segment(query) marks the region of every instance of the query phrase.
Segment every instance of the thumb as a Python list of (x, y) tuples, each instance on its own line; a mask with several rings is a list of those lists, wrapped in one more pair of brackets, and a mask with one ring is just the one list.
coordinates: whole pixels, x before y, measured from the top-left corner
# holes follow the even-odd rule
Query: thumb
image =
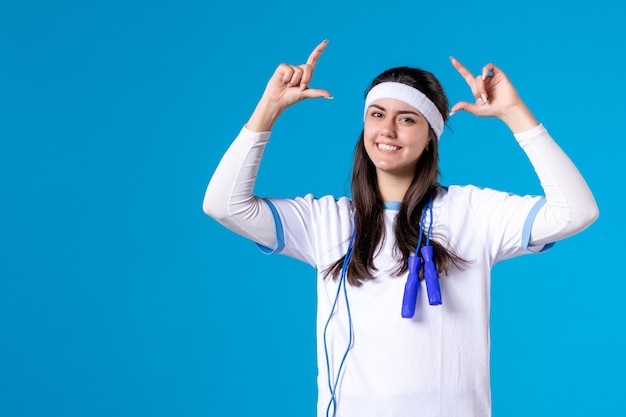
[(476, 115), (479, 107), (479, 106), (480, 105), (463, 101), (462, 101), (457, 103), (452, 107), (450, 111), (450, 115), (454, 115), (456, 112), (461, 111), (466, 111), (472, 114)]
[(316, 98), (322, 98), (333, 99), (332, 95), (327, 91), (322, 89), (311, 89), (307, 88), (301, 92), (301, 98), (303, 99)]

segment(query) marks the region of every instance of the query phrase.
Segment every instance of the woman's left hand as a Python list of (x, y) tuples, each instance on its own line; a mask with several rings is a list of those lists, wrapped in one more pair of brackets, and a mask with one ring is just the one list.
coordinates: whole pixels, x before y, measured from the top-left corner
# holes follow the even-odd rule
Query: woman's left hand
[(503, 71), (492, 63), (485, 65), (479, 75), (475, 76), (454, 57), (450, 57), (452, 64), (465, 80), (469, 86), (476, 100), (475, 104), (463, 101), (457, 102), (451, 109), (451, 114), (463, 110), (477, 116), (490, 117), (495, 117), (504, 121), (515, 133), (532, 128), (538, 124), (535, 118), (520, 97), (517, 91)]

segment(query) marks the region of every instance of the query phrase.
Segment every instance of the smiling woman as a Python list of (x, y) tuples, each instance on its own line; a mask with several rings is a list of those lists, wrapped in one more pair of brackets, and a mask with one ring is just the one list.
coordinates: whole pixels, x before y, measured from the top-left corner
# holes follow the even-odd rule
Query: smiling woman
[(476, 103), (458, 102), (450, 110), (501, 119), (511, 130), (537, 172), (546, 196), (518, 196), (473, 186), (447, 186), (439, 184), (438, 145), (448, 113), (448, 101), (439, 81), (429, 72), (407, 67), (392, 68), (376, 77), (366, 92), (363, 130), (357, 142), (352, 173), (352, 199), (308, 196), (294, 199), (259, 199), (253, 191), (259, 165), (274, 123), (286, 108), (307, 98), (331, 98), (329, 91), (308, 88), (319, 58), (328, 43), (318, 44), (305, 65), (279, 64), (249, 120), (222, 159), (207, 188), (203, 205), (205, 212), (230, 229), (256, 242), (263, 252), (284, 254), (309, 263), (317, 269), (317, 314), (318, 416), (436, 416), (462, 417), (491, 415), (489, 356), (490, 274), (495, 262), (547, 249), (556, 241), (580, 232), (599, 216), (595, 200), (580, 173), (528, 109), (502, 70), (490, 63), (475, 77), (453, 57), (452, 63), (470, 87)]

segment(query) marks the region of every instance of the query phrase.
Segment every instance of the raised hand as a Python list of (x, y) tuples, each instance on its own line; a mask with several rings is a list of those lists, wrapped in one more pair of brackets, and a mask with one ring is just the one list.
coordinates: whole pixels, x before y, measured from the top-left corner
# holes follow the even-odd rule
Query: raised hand
[(504, 121), (515, 133), (530, 129), (538, 124), (535, 118), (522, 100), (514, 87), (504, 72), (492, 63), (485, 65), (479, 75), (475, 76), (454, 57), (450, 57), (453, 66), (467, 82), (476, 101), (472, 103), (464, 101), (457, 102), (451, 109), (451, 114), (461, 110), (466, 111), (476, 116), (495, 117)]
[(325, 40), (316, 47), (309, 56), (305, 64), (295, 65), (282, 63), (276, 69), (267, 84), (264, 92), (252, 116), (246, 125), (249, 129), (257, 131), (265, 131), (270, 130), (280, 114), (289, 106), (308, 98), (333, 98), (328, 91), (321, 89), (313, 89), (308, 87), (313, 75), (318, 60), (329, 42)]

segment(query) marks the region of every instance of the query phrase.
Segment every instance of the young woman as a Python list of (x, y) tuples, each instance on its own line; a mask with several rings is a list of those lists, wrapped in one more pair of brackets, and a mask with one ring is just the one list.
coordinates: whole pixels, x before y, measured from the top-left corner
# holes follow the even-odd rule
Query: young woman
[(286, 254), (313, 265), (318, 270), (317, 291), (318, 416), (491, 416), (489, 357), (490, 270), (497, 261), (547, 249), (553, 242), (581, 231), (599, 216), (595, 200), (578, 170), (529, 111), (504, 73), (491, 63), (476, 77), (452, 57), (452, 63), (469, 85), (477, 103), (460, 102), (451, 107), (451, 114), (462, 109), (475, 115), (500, 118), (510, 129), (535, 168), (544, 191), (545, 197), (521, 196), (470, 186), (443, 187), (438, 182), (438, 142), (449, 112), (447, 98), (438, 80), (426, 71), (404, 67), (387, 70), (372, 81), (365, 100), (364, 127), (356, 146), (352, 179), (352, 199), (308, 196), (294, 199), (261, 199), (252, 194), (258, 167), (274, 123), (286, 108), (307, 98), (332, 98), (327, 91), (308, 88), (317, 62), (326, 45), (326, 40), (314, 49), (305, 65), (280, 64), (271, 78), (253, 114), (222, 159), (207, 189), (203, 205), (206, 213), (230, 229), (258, 243), (263, 251)]

